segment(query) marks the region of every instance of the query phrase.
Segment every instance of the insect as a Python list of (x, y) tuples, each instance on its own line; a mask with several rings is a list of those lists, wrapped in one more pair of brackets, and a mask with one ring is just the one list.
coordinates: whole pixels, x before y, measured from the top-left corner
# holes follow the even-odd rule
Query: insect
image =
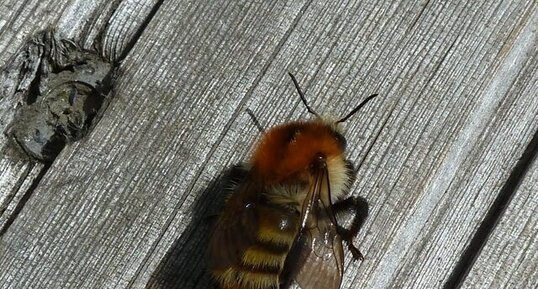
[[(343, 241), (351, 252), (354, 260), (363, 259), (362, 254), (352, 241), (357, 234), (368, 213), (368, 205), (364, 199), (346, 196), (354, 179), (353, 165), (343, 157), (347, 142), (337, 126), (358, 111), (377, 94), (369, 96), (345, 117), (336, 121), (331, 121), (323, 118), (310, 108), (294, 76), (289, 73), (306, 109), (315, 116), (314, 120), (289, 122), (273, 128), (265, 132), (252, 157), (243, 177), (234, 184), (225, 206), (216, 223), (209, 242), (208, 251), (211, 273), (221, 289), (277, 289), (286, 288), (291, 280), (295, 280), (302, 289), (339, 289), (342, 280), (344, 259)], [(351, 211), (354, 215), (351, 223), (346, 229), (338, 224), (338, 215)]]

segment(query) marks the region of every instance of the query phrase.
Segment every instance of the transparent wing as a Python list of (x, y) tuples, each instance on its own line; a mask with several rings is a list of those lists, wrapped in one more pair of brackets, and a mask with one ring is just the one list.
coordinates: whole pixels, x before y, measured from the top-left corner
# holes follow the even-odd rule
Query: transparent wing
[(330, 189), (327, 171), (328, 170), (324, 169), (317, 173), (315, 183), (308, 194), (303, 205), (302, 219), (302, 229), (300, 237), (296, 244), (299, 253), (298, 268), (294, 277), (302, 289), (315, 289), (319, 288), (332, 289), (336, 289), (340, 288), (343, 272), (343, 266), (344, 256), (343, 252), (342, 241), (337, 231), (337, 224), (330, 203)]
[(314, 289), (318, 288), (335, 289), (340, 288), (343, 272), (343, 249), (341, 240), (337, 233), (328, 231), (323, 234), (318, 230), (310, 230), (301, 237), (299, 246), (301, 246), (299, 259), (302, 260), (295, 279), (302, 289)]

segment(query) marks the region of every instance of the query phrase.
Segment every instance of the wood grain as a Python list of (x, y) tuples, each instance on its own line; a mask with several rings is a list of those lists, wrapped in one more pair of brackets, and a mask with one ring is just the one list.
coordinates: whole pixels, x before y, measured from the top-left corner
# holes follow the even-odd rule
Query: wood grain
[[(263, 4), (229, 4), (224, 2), (217, 5), (170, 2), (154, 16), (161, 21), (150, 23), (150, 29), (167, 33), (154, 34), (157, 38), (143, 38), (133, 49), (139, 52), (129, 55), (122, 67), (125, 72), (118, 81), (117, 93), (106, 113), (89, 138), (65, 149), (53, 165), (2, 240), (9, 249), (2, 256), (1, 267), (10, 269), (0, 274), (0, 283), (10, 287), (81, 287), (119, 288), (127, 286), (160, 236), (187, 194), (177, 193), (187, 191), (207, 155), (211, 152), (211, 144), (215, 145), (245, 94), (257, 79), (292, 25), (303, 5)], [(158, 156), (151, 163), (146, 156)], [(46, 221), (47, 225), (39, 225), (40, 220)], [(29, 268), (26, 262), (37, 263)]]
[(463, 284), (461, 288), (536, 288), (538, 284), (538, 274), (536, 270), (536, 264), (538, 264), (538, 239), (536, 233), (538, 229), (538, 202), (536, 193), (538, 184), (538, 162), (535, 161), (533, 166), (529, 170), (516, 192), (504, 215), (489, 238)]
[[(451, 15), (451, 25), (461, 25), (465, 32), (455, 35), (438, 26), (437, 36), (420, 29), (399, 39), (390, 34), (395, 28), (384, 28), (375, 39), (354, 30), (341, 32), (342, 37), (357, 37), (341, 41), (330, 38), (324, 43), (318, 38), (304, 36), (300, 27), (308, 27), (304, 33), (321, 30), (327, 23), (312, 24), (331, 9), (320, 5), (316, 9), (309, 7), (288, 41), (274, 61), (247, 104), (266, 126), (305, 115), (282, 68), (309, 72), (324, 82), (301, 78), (308, 95), (314, 98), (314, 106), (329, 111), (346, 111), (363, 96), (376, 91), (387, 98), (373, 104), (348, 124), (348, 142), (352, 148), (351, 157), (360, 167), (356, 192), (370, 199), (373, 211), (363, 244), (367, 260), (363, 263), (349, 263), (343, 288), (387, 288), (391, 287), (434, 288), (443, 284), (484, 213), (496, 196), (489, 191), (501, 186), (536, 128), (536, 104), (533, 94), (526, 90), (513, 104), (508, 93), (512, 82), (521, 74), (523, 83), (535, 81), (535, 75), (524, 69), (527, 57), (533, 55), (534, 40), (528, 41), (530, 27), (528, 14), (521, 20), (520, 29), (528, 27), (519, 42), (523, 47), (517, 49), (503, 65), (498, 58), (513, 42), (520, 32), (513, 34), (512, 29), (485, 31), (487, 24), (477, 25), (476, 14), (467, 15), (464, 7), (456, 7), (461, 14)], [(204, 233), (189, 226), (181, 238), (174, 240), (187, 216), (182, 215), (171, 224), (174, 229), (161, 240), (162, 244), (174, 244), (157, 269), (169, 272), (155, 277), (175, 280), (178, 289), (185, 284), (197, 288), (205, 288), (206, 283), (192, 276), (204, 265), (192, 265), (197, 241)], [(213, 155), (215, 160), (244, 160), (253, 139), (250, 135), (246, 144), (236, 136), (245, 137), (245, 124), (251, 122), (246, 114), (234, 123), (225, 139)], [(471, 173), (482, 161), (477, 152), (482, 151), (490, 162), (480, 167), (484, 174), (504, 174), (499, 177), (490, 176), (489, 183), (478, 191), (475, 183), (470, 191), (464, 187), (475, 177)], [(487, 198), (482, 207), (467, 215), (465, 210), (457, 215), (460, 229), (454, 228), (453, 209), (469, 204), (469, 198)], [(368, 39), (385, 49), (367, 57), (356, 52), (369, 43), (362, 43), (361, 39)], [(429, 27), (435, 15), (449, 14), (453, 11), (434, 12), (447, 7), (439, 6), (422, 12), (426, 19), (422, 29)], [(490, 139), (498, 132), (512, 129), (518, 128), (518, 139)], [(336, 45), (328, 55), (311, 55), (330, 45)], [(502, 156), (507, 164), (498, 172), (495, 158)], [(194, 192), (210, 193), (207, 198), (212, 198), (212, 190), (195, 186)], [(204, 196), (193, 205), (195, 221)], [(267, 106), (268, 96), (285, 99)], [(149, 287), (169, 288), (171, 281), (159, 287), (153, 278)], [(513, 114), (495, 117), (499, 111), (514, 109)], [(512, 107), (523, 101), (529, 110), (519, 110)], [(513, 21), (509, 13), (503, 12), (503, 21)], [(257, 129), (251, 124), (248, 135), (257, 134)], [(375, 15), (374, 19), (394, 19), (395, 17)], [(370, 11), (358, 3), (355, 11)], [(212, 172), (209, 168), (202, 178), (209, 180)], [(345, 23), (350, 23), (341, 15), (332, 15)], [(395, 83), (377, 84), (383, 79), (390, 79)], [(421, 250), (426, 244), (434, 248), (427, 252)], [(298, 106), (290, 118), (289, 107)], [(453, 199), (454, 193), (469, 193)], [(443, 228), (434, 219), (444, 219)], [(297, 52), (298, 41), (305, 52)], [(396, 19), (393, 25), (405, 30)], [(456, 247), (448, 251), (443, 249), (444, 245)], [(367, 68), (377, 61), (378, 68)], [(386, 7), (377, 7), (381, 11), (391, 11)], [(350, 19), (354, 10), (347, 7)], [(325, 35), (340, 35), (329, 30)], [(535, 8), (531, 6), (526, 10), (535, 13)], [(522, 11), (512, 6), (516, 15)], [(402, 68), (396, 71), (382, 68)], [(296, 64), (288, 62), (297, 57)], [(353, 66), (347, 63), (366, 63)], [(417, 50), (417, 43), (425, 47)], [(508, 39), (499, 40), (500, 34)]]
[(1, 237), (0, 282), (4, 287), (57, 288), (208, 288), (210, 283), (204, 271), (204, 244), (212, 214), (223, 197), (218, 193), (226, 177), (226, 169), (239, 162), (248, 160), (248, 153), (260, 133), (244, 110), (250, 108), (264, 127), (307, 116), (285, 72), (294, 71), (314, 108), (325, 114), (343, 115), (368, 95), (375, 92), (382, 95), (344, 125), (349, 145), (348, 157), (358, 166), (358, 178), (352, 194), (365, 196), (371, 204), (371, 216), (358, 240), (367, 260), (346, 265), (343, 288), (441, 288), (527, 144), (538, 128), (538, 100), (536, 96), (536, 28), (538, 13), (534, 0), (513, 2), (480, 1), (471, 3), (392, 1), (308, 1), (290, 4), (216, 1), (210, 4), (178, 1), (164, 1), (124, 61), (115, 96), (105, 114), (88, 138), (67, 147), (53, 164), (7, 232)]
[[(128, 50), (128, 44), (135, 36), (136, 32), (149, 15), (152, 7), (156, 5), (157, 1), (87, 1), (5, 1), (1, 4), (4, 9), (0, 9), (0, 65), (2, 69), (0, 99), (0, 149), (2, 153), (0, 157), (0, 231), (7, 227), (24, 201), (32, 193), (27, 190), (40, 180), (35, 178), (45, 172), (43, 164), (20, 157), (9, 148), (10, 144), (4, 134), (18, 107), (23, 103), (21, 91), (29, 89), (29, 83), (35, 76), (25, 72), (38, 67), (30, 67), (39, 63), (37, 55), (28, 55), (20, 52), (34, 34), (47, 29), (53, 29), (58, 38), (70, 39), (86, 50), (96, 50), (111, 61), (120, 61), (118, 57)], [(121, 33), (122, 37), (110, 36)], [(27, 83), (20, 80), (28, 79)], [(33, 59), (30, 65), (28, 59)]]
[(83, 22), (89, 18), (88, 13), (79, 13), (75, 19), (66, 15), (70, 7), (68, 1), (3, 1), (0, 11), (0, 67), (2, 67), (0, 99), (0, 150), (2, 154), (0, 158), (0, 232), (6, 227), (18, 209), (17, 208), (23, 205), (20, 201), (26, 198), (28, 185), (20, 186), (25, 183), (32, 184), (34, 179), (43, 170), (43, 165), (35, 164), (28, 160), (10, 156), (9, 143), (4, 133), (13, 118), (17, 107), (22, 100), (16, 97), (16, 93), (27, 86), (26, 84), (19, 85), (23, 77), (24, 69), (33, 70), (25, 64), (26, 56), (17, 54), (33, 33), (51, 27), (60, 20), (67, 24), (79, 21)]

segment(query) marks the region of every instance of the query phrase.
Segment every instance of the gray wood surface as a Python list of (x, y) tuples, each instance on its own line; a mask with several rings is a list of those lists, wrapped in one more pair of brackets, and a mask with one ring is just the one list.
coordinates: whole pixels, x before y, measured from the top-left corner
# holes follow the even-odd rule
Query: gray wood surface
[[(3, 1), (0, 11), (0, 65), (3, 69), (1, 79), (2, 84), (0, 94), (0, 151), (4, 154), (0, 155), (0, 231), (4, 229), (8, 222), (13, 217), (25, 196), (28, 188), (43, 169), (43, 165), (33, 163), (27, 160), (16, 157), (11, 157), (5, 154), (8, 141), (4, 133), (7, 127), (12, 120), (18, 103), (22, 101), (15, 96), (16, 91), (20, 90), (18, 82), (23, 78), (24, 57), (17, 57), (17, 53), (32, 36), (34, 32), (46, 29), (61, 21), (66, 26), (72, 28), (79, 27), (89, 18), (92, 11), (88, 9), (83, 9), (75, 16), (69, 12), (77, 9), (70, 9), (81, 5), (69, 5), (67, 1)], [(98, 7), (104, 7), (97, 2)], [(27, 88), (28, 85), (20, 85)]]
[[(45, 173), (44, 166), (13, 154), (9, 147), (9, 143), (4, 133), (12, 120), (17, 109), (23, 101), (24, 91), (29, 89), (30, 82), (34, 77), (31, 73), (23, 74), (28, 65), (26, 59), (33, 59), (33, 64), (37, 71), (38, 55), (29, 56), (20, 52), (25, 44), (32, 38), (34, 33), (53, 28), (58, 38), (70, 39), (86, 50), (98, 50), (104, 57), (112, 62), (120, 60), (119, 56), (126, 52), (129, 43), (150, 13), (152, 8), (156, 6), (156, 1), (6, 1), (2, 3), (4, 9), (0, 9), (0, 67), (4, 68), (1, 78), (2, 85), (0, 93), (0, 150), (3, 154), (0, 157), (0, 232), (9, 225), (10, 219), (14, 218), (18, 208), (25, 204), (20, 201), (26, 199), (30, 194), (28, 190), (41, 174)], [(24, 78), (30, 81), (20, 81)]]
[(485, 245), (475, 264), (472, 268), (461, 288), (538, 288), (538, 272), (536, 268), (538, 261), (538, 193), (538, 164), (536, 160), (520, 185), (505, 213)]
[[(295, 72), (313, 107), (325, 114), (341, 116), (372, 92), (381, 95), (344, 125), (349, 145), (348, 157), (358, 166), (358, 178), (352, 193), (369, 199), (372, 214), (358, 239), (366, 261), (351, 263), (348, 253), (343, 288), (439, 288), (444, 284), (538, 126), (537, 69), (537, 44), (538, 8), (534, 0), (511, 2), (476, 1), (472, 3), (405, 1), (305, 1), (260, 3), (219, 1), (205, 3), (178, 1), (164, 1), (124, 60), (111, 103), (89, 137), (66, 147), (43, 177), (15, 220), (0, 240), (0, 285), (9, 288), (209, 288), (208, 276), (204, 272), (204, 245), (211, 217), (222, 197), (219, 192), (225, 170), (247, 158), (260, 133), (245, 111), (250, 108), (265, 128), (289, 120), (309, 117), (301, 105), (286, 71)], [(118, 40), (117, 46), (104, 43), (102, 47), (130, 47), (122, 35), (137, 35), (127, 20), (108, 30), (104, 39)], [(531, 251), (517, 249), (523, 264), (532, 263)], [(122, 52), (110, 51), (101, 53), (113, 59)], [(85, 35), (100, 35), (87, 25)]]

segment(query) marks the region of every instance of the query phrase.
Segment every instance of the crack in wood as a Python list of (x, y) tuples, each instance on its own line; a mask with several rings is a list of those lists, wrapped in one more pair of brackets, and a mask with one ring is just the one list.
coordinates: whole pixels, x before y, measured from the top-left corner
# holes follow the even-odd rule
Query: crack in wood
[[(129, 53), (137, 42), (140, 37), (154, 17), (157, 12), (161, 6), (163, 4), (164, 0), (158, 0), (153, 7), (136, 31), (119, 56), (115, 60), (115, 65), (118, 65)], [(105, 30), (102, 31), (106, 31), (106, 28)]]
[[(8, 230), (10, 226), (15, 220), (35, 189), (38, 185), (45, 174), (48, 170), (51, 164), (46, 164), (40, 171), (36, 178), (32, 182), (32, 183), (26, 192), (23, 193), (22, 197), (16, 205), (13, 211), (8, 217), (0, 229), (0, 237), (2, 237), (7, 230)], [(28, 171), (32, 170), (30, 168)]]
[[(513, 197), (517, 191), (520, 184), (529, 170), (538, 153), (538, 130), (537, 130), (523, 152), (521, 157), (516, 163), (494, 201), (487, 211), (482, 221), (466, 247), (461, 254), (459, 259), (444, 285), (442, 289), (460, 288), (491, 234), (504, 214)], [(538, 15), (535, 11), (534, 15), (529, 16), (529, 21), (521, 33), (524, 39), (520, 39), (516, 45), (521, 45), (514, 50), (524, 51), (520, 54), (532, 53), (533, 43), (536, 43), (536, 32), (529, 31), (538, 22)], [(512, 84), (506, 87), (513, 87), (513, 82)], [(519, 65), (524, 65), (521, 61)], [(512, 65), (514, 68), (518, 65)]]
[(497, 225), (499, 221), (504, 214), (506, 208), (511, 201), (514, 195), (536, 157), (538, 153), (538, 129), (534, 134), (532, 139), (527, 146), (521, 157), (518, 161), (494, 202), (489, 209), (473, 237), (463, 252), (452, 273), (443, 287), (445, 289), (460, 288), (469, 271), (472, 267), (489, 237)]
[[(222, 132), (220, 135), (218, 140), (208, 153), (206, 158), (204, 161), (204, 167), (211, 159), (211, 157), (217, 149), (219, 145), (228, 132), (233, 122), (244, 109), (245, 104), (253, 92), (267, 72), (274, 59), (275, 59), (284, 46), (291, 34), (295, 29), (300, 20), (313, 1), (309, 0), (303, 5), (278, 43), (258, 75), (254, 80), (249, 89), (247, 90), (243, 99), (238, 105), (236, 110), (228, 122), (224, 127)], [(152, 248), (147, 255), (134, 276), (140, 275), (141, 270), (147, 266), (146, 265), (151, 255), (166, 232), (169, 228), (176, 216), (186, 197), (191, 194), (195, 184), (202, 174), (204, 170), (200, 170), (194, 178), (193, 182), (187, 189), (182, 200), (177, 204), (173, 214), (169, 217), (164, 226), (164, 227)], [(130, 289), (136, 280), (136, 278), (132, 278), (128, 286)]]

